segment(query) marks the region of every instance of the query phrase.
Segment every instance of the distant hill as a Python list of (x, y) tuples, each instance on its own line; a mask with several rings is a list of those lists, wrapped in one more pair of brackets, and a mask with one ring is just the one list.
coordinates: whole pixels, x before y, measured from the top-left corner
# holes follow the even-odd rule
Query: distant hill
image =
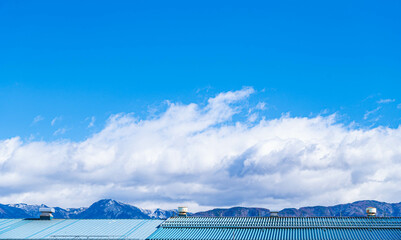
[(3, 218), (23, 218), (30, 217), (30, 216), (27, 212), (22, 209), (15, 207), (7, 205), (0, 204), (0, 217)]
[[(165, 219), (177, 214), (177, 210), (165, 210), (159, 209), (153, 210), (141, 209), (137, 207), (110, 199), (103, 199), (94, 203), (90, 207), (70, 208), (65, 209), (58, 207), (54, 207), (55, 213), (53, 214), (54, 218), (86, 219)], [(41, 207), (49, 207), (45, 205), (30, 205), (23, 203), (18, 204), (10, 204), (6, 205), (0, 204), (0, 218), (36, 218), (40, 216), (39, 209)]]
[[(335, 216), (354, 217), (361, 217), (366, 216), (366, 207), (373, 207), (377, 208), (377, 216), (384, 217), (382, 216), (393, 217), (401, 217), (401, 203), (388, 203), (369, 200), (359, 201), (352, 203), (336, 205), (327, 207), (323, 206), (303, 207), (298, 209), (294, 208), (287, 208), (279, 211), (279, 216), (296, 217), (331, 217)], [(270, 216), (270, 209), (258, 208), (234, 207), (235, 208), (223, 209), (215, 209), (203, 212), (199, 212), (192, 215), (193, 216), (214, 216), (212, 217), (221, 216)]]
[(304, 207), (297, 209), (292, 208), (284, 209), (278, 213), (281, 216), (348, 216), (359, 217), (366, 216), (366, 211), (365, 213), (367, 207), (373, 207), (377, 208), (377, 216), (384, 217), (382, 216), (393, 217), (401, 217), (401, 203), (388, 203), (370, 200), (366, 200), (364, 201), (358, 201), (353, 203), (343, 204), (332, 206), (326, 207), (320, 206), (308, 207)]
[[(129, 204), (122, 203), (111, 199), (103, 199), (94, 203), (89, 207), (63, 209), (55, 206), (54, 218), (86, 219), (164, 219), (177, 215), (177, 210), (166, 210), (160, 209), (152, 210), (142, 209)], [(325, 206), (302, 207), (298, 209), (294, 208), (287, 208), (279, 211), (279, 216), (295, 216), (299, 217), (326, 216), (366, 216), (365, 211), (367, 207), (373, 207), (377, 208), (377, 216), (397, 217), (401, 217), (401, 203), (390, 203), (368, 200), (351, 203), (325, 207)], [(260, 208), (234, 207), (232, 208), (219, 208), (201, 212), (193, 213), (189, 213), (190, 216), (211, 217), (231, 217), (260, 216), (262, 217), (270, 215), (270, 209)], [(47, 205), (30, 205), (22, 203), (18, 204), (0, 204), (0, 218), (32, 218), (39, 217), (39, 208)]]
[(92, 219), (97, 219), (101, 218), (112, 219), (147, 219), (152, 218), (146, 214), (140, 209), (134, 206), (127, 204), (121, 203), (111, 199), (105, 199), (94, 203), (87, 209), (78, 214), (73, 218)]
[(192, 216), (205, 217), (231, 217), (258, 216), (262, 217), (269, 216), (270, 216), (270, 209), (258, 208), (234, 207), (232, 208), (226, 209), (220, 209), (220, 208), (207, 211), (194, 213)]

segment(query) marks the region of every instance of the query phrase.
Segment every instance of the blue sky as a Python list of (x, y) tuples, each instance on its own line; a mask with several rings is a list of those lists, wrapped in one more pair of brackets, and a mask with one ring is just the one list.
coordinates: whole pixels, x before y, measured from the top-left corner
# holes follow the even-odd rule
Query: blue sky
[[(96, 126), (104, 124), (109, 115), (121, 112), (133, 112), (142, 116), (147, 113), (149, 106), (158, 106), (165, 100), (184, 102), (200, 102), (218, 92), (240, 89), (244, 86), (251, 86), (262, 92), (256, 97), (266, 99), (272, 107), (266, 117), (275, 117), (284, 112), (305, 116), (326, 110), (346, 114), (348, 120), (371, 126), (363, 118), (365, 112), (376, 109), (376, 102), (382, 99), (396, 99), (394, 103), (382, 108), (378, 124), (399, 126), (400, 111), (395, 108), (400, 97), (401, 71), (401, 35), (399, 28), (401, 6), (397, 0), (380, 3), (376, 1), (342, 1), (331, 3), (316, 1), (282, 1), (278, 2), (254, 1), (247, 3), (233, 1), (171, 2), (167, 3), (155, 1), (34, 1), (2, 1), (0, 8), (1, 31), (3, 36), (0, 40), (0, 89), (1, 137), (33, 135), (40, 138), (53, 139), (54, 128), (66, 128), (65, 138), (82, 139), (93, 132), (84, 128), (93, 115), (96, 119)], [(61, 116), (61, 121), (49, 128), (51, 120)], [(40, 114), (44, 121), (32, 124), (33, 119)]]
[[(400, 1), (338, 1), (334, 2), (304, 1), (116, 1), (1, 1), (0, 7), (0, 139), (5, 145), (4, 162), (17, 161), (8, 155), (12, 146), (31, 149), (38, 144), (84, 144), (100, 136), (122, 118), (134, 125), (141, 121), (160, 121), (178, 106), (191, 108), (196, 103), (200, 116), (216, 108), (209, 103), (218, 96), (252, 88), (252, 93), (233, 102), (225, 103), (233, 114), (222, 113), (222, 122), (205, 114), (217, 125), (247, 124), (250, 129), (261, 124), (262, 119), (274, 122), (286, 115), (290, 120), (304, 117), (312, 121), (322, 116), (329, 126), (334, 127), (343, 124), (343, 131), (376, 131), (381, 128), (397, 131), (401, 118), (401, 33), (399, 28), (401, 7)], [(197, 206), (220, 206), (243, 203), (226, 200), (216, 203), (199, 201)], [(98, 190), (96, 197), (119, 197), (127, 201), (132, 200), (117, 191), (109, 194)], [(273, 197), (271, 204), (284, 205), (294, 203), (300, 199), (282, 202)], [(394, 200), (396, 196), (384, 196), (383, 200)], [(244, 204), (258, 204), (244, 199)], [(54, 198), (54, 203), (65, 203)], [(322, 197), (322, 203), (330, 202)], [(335, 122), (330, 120), (335, 113)], [(120, 143), (106, 141), (112, 145)], [(42, 201), (33, 197), (31, 201)], [(172, 199), (159, 192), (166, 199)], [(20, 196), (21, 200), (31, 200)]]

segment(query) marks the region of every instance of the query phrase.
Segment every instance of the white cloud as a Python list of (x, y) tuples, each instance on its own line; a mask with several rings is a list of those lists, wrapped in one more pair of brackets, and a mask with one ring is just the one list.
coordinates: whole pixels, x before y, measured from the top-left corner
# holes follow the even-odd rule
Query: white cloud
[(259, 110), (265, 110), (266, 108), (266, 103), (264, 102), (259, 102), (256, 106), (255, 108)]
[(258, 116), (258, 114), (256, 113), (252, 113), (254, 114), (249, 115), (248, 120), (250, 122), (255, 122), (257, 120)]
[(208, 100), (208, 106), (202, 107), (194, 103), (186, 105), (170, 103), (168, 109), (159, 116), (147, 120), (136, 118), (130, 114), (120, 114), (110, 117), (104, 129), (83, 141), (25, 142), (18, 138), (7, 139), (0, 142), (0, 185), (1, 193), (0, 202), (10, 203), (15, 202), (42, 203), (67, 207), (84, 206), (100, 198), (109, 197), (133, 203), (143, 207), (175, 207), (182, 203), (188, 204), (192, 211), (217, 206), (243, 205), (280, 208), (319, 204), (326, 205), (364, 199), (374, 199), (393, 202), (400, 202), (401, 169), (401, 128), (378, 127), (371, 129), (355, 129), (337, 122), (335, 115), (311, 117), (294, 117), (284, 114), (280, 119), (260, 120), (248, 125), (248, 121), (234, 122), (232, 117), (236, 114), (248, 114), (245, 108), (241, 110), (241, 104), (254, 91), (250, 87), (240, 91), (223, 93)]
[(395, 102), (395, 99), (380, 99), (380, 100), (376, 102), (379, 104), (384, 104), (388, 103)]
[(58, 117), (53, 118), (51, 122), (51, 126), (54, 126), (57, 121), (61, 121), (62, 119), (62, 117), (60, 116)]
[(381, 108), (380, 106), (370, 111), (366, 111), (366, 113), (364, 115), (363, 119), (366, 120), (372, 115), (379, 111), (382, 107)]
[(53, 134), (53, 135), (58, 136), (56, 135), (61, 135), (65, 133), (67, 131), (66, 128), (60, 128), (56, 130)]
[(44, 120), (44, 119), (45, 118), (40, 115), (36, 115), (38, 116), (34, 117), (32, 124), (36, 124), (36, 123), (41, 121)]
[(90, 121), (88, 125), (88, 129), (89, 128), (93, 127), (96, 119), (93, 115), (90, 119)]
[(398, 104), (397, 107), (399, 109), (401, 109), (401, 104)]

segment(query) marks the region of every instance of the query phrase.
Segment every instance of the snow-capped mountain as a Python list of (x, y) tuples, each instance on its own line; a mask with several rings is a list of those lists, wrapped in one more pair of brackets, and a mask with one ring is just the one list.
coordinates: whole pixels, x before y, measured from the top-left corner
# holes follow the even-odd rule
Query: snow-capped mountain
[[(55, 206), (55, 213), (53, 214), (55, 218), (90, 219), (115, 219), (119, 218), (134, 219), (165, 219), (169, 217), (177, 215), (177, 210), (164, 210), (159, 208), (154, 210), (142, 209), (135, 206), (110, 199), (104, 199), (94, 203), (89, 207), (63, 209)], [(299, 209), (291, 208), (284, 209), (279, 212), (279, 216), (366, 216), (365, 211), (366, 207), (373, 207), (377, 208), (377, 216), (397, 217), (401, 217), (401, 203), (388, 203), (368, 200), (351, 203), (325, 207), (325, 206), (304, 207)], [(270, 210), (263, 208), (232, 207), (234, 208), (216, 209), (195, 213), (188, 213), (192, 216), (217, 217), (222, 216), (270, 216)], [(48, 207), (45, 205), (32, 205), (20, 203), (18, 204), (8, 204), (6, 205), (0, 204), (0, 218), (35, 218), (39, 217), (39, 207)]]
[(41, 204), (43, 205), (30, 205), (23, 203), (20, 203), (16, 204), (7, 204), (7, 206), (20, 209), (22, 210), (31, 217), (38, 217), (39, 215), (39, 208), (42, 207), (46, 207), (48, 206)]
[(166, 219), (173, 216), (177, 216), (178, 215), (178, 211), (176, 210), (165, 210), (159, 208), (152, 210), (142, 209), (143, 212), (151, 218), (158, 219)]
[(92, 204), (89, 208), (82, 212), (78, 214), (74, 218), (98, 219), (100, 218), (113, 219), (119, 218), (120, 219), (147, 219), (152, 218), (146, 214), (138, 208), (134, 206), (116, 201), (111, 199), (104, 199), (99, 201)]

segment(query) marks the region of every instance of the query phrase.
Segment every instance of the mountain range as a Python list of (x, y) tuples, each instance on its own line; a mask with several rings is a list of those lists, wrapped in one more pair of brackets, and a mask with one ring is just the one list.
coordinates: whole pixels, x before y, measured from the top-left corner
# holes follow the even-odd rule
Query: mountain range
[[(72, 208), (66, 209), (55, 207), (54, 218), (89, 219), (164, 219), (177, 215), (177, 210), (170, 210), (156, 209), (154, 210), (142, 209), (135, 206), (110, 199), (103, 199), (94, 203), (90, 207)], [(351, 203), (332, 206), (323, 206), (303, 207), (298, 209), (294, 208), (287, 208), (278, 212), (279, 216), (286, 216), (309, 217), (316, 216), (320, 217), (327, 216), (351, 216), (356, 217), (366, 216), (365, 211), (367, 207), (373, 207), (377, 208), (377, 216), (397, 217), (401, 217), (401, 203), (389, 203), (370, 200), (364, 200)], [(231, 208), (218, 208), (206, 211), (193, 213), (188, 213), (189, 216), (216, 217), (249, 216), (270, 216), (270, 210), (263, 208), (237, 207)], [(39, 207), (48, 207), (45, 205), (30, 205), (21, 203), (19, 204), (0, 204), (0, 218), (35, 218), (39, 217)]]

